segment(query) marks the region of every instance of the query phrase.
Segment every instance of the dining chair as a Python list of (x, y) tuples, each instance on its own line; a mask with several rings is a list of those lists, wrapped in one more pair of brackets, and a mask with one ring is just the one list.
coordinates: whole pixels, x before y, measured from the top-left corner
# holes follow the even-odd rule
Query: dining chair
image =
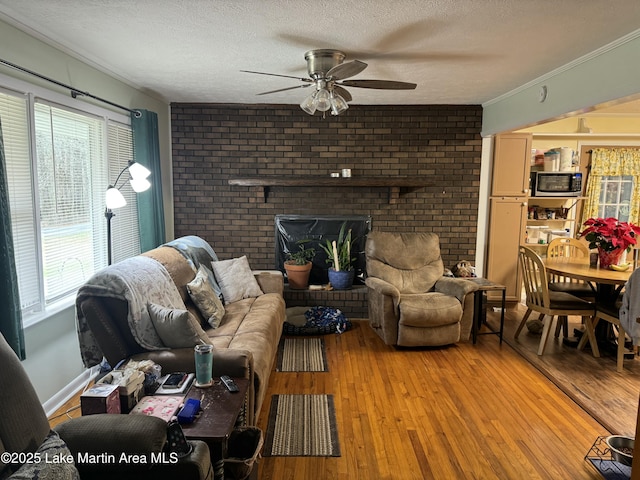
[(566, 332), (569, 314), (583, 317), (585, 325), (585, 334), (589, 337), (591, 344), (596, 346), (592, 350), (595, 357), (599, 356), (592, 320), (594, 313), (594, 304), (578, 297), (565, 292), (551, 291), (548, 284), (548, 275), (543, 262), (539, 255), (528, 247), (520, 246), (519, 251), (519, 261), (525, 288), (527, 309), (513, 337), (518, 337), (532, 312), (537, 311), (543, 321), (543, 330), (537, 352), (538, 356), (543, 354), (547, 343), (554, 317), (558, 316), (558, 321), (563, 323)]
[[(552, 240), (548, 245), (546, 253), (547, 258), (582, 259), (586, 261), (589, 256), (589, 250), (586, 244), (574, 238), (566, 237), (560, 237)], [(593, 298), (596, 292), (594, 286), (588, 282), (554, 274), (549, 274), (549, 287), (550, 291), (565, 292), (581, 298)]]
[[(609, 322), (617, 331), (617, 336), (616, 341), (617, 345), (616, 358), (616, 370), (619, 372), (623, 372), (623, 366), (625, 349), (626, 333), (620, 322), (619, 316), (620, 300), (613, 305), (596, 305), (596, 309), (594, 319), (592, 323), (594, 330), (598, 323), (602, 320)], [(577, 350), (582, 350), (588, 341), (593, 350), (594, 342), (584, 334), (583, 336), (578, 344)]]
[[(625, 300), (629, 306), (629, 302), (640, 302), (640, 298), (630, 289), (625, 288), (622, 298), (619, 298), (614, 304), (600, 303), (596, 303), (595, 315), (593, 321), (594, 330), (601, 319), (611, 324), (616, 335), (617, 350), (616, 355), (616, 370), (623, 373), (624, 367), (625, 343), (627, 339), (627, 333), (620, 319), (620, 308)], [(640, 269), (635, 269), (627, 283), (630, 285), (635, 284), (640, 280)], [(593, 347), (592, 339), (583, 337), (578, 344), (578, 350), (583, 349), (587, 342)], [(638, 318), (630, 318), (631, 324), (640, 323), (640, 317), (633, 315)], [(627, 307), (630, 314), (632, 309)], [(634, 309), (635, 313), (639, 310)]]

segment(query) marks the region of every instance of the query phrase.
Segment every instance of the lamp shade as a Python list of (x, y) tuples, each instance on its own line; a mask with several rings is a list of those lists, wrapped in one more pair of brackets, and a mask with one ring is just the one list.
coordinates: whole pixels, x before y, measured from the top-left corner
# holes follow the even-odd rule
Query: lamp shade
[(151, 171), (139, 163), (135, 162), (131, 162), (128, 167), (130, 174), (133, 179), (145, 179), (151, 175)]
[(341, 96), (332, 92), (331, 95), (331, 115), (338, 115), (346, 111), (349, 107), (345, 99)]
[(145, 178), (131, 178), (129, 181), (132, 188), (136, 193), (144, 192), (145, 191), (151, 187), (151, 185), (150, 181)]
[(110, 185), (106, 192), (105, 199), (105, 204), (108, 209), (114, 209), (123, 207), (126, 205), (126, 201), (124, 197), (120, 191), (116, 188)]
[(317, 110), (324, 112), (331, 108), (331, 101), (329, 92), (323, 88), (318, 90), (315, 98), (315, 102)]
[(316, 92), (314, 92), (308, 96), (304, 99), (300, 105), (301, 109), (303, 110), (307, 113), (311, 115), (315, 113), (316, 109), (315, 98)]

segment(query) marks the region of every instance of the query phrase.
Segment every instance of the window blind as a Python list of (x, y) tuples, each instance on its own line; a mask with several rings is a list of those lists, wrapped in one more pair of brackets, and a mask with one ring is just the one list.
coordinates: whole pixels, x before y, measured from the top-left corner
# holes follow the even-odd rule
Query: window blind
[[(114, 211), (115, 215), (111, 220), (112, 236), (112, 247), (113, 263), (117, 262), (140, 253), (140, 247), (136, 195), (128, 181), (128, 172), (124, 173), (117, 185), (125, 198), (127, 205)], [(132, 134), (130, 126), (111, 121), (108, 125), (108, 148), (109, 182), (115, 182), (118, 175), (133, 159), (133, 145)]]
[(46, 303), (50, 303), (78, 288), (91, 273), (102, 265), (93, 253), (102, 249), (95, 243), (104, 237), (103, 228), (95, 212), (100, 210), (101, 192), (107, 184), (107, 166), (104, 151), (104, 123), (101, 119), (37, 102), (34, 107), (37, 176), (40, 216), (44, 294)]
[(23, 311), (39, 310), (43, 299), (40, 294), (40, 268), (39, 253), (34, 213), (35, 209), (32, 184), (32, 168), (30, 157), (28, 111), (28, 104), (25, 96), (6, 92), (0, 92), (0, 125), (3, 137), (7, 175), (15, 258), (18, 280), (21, 307)]
[[(21, 93), (0, 88), (0, 122), (4, 142), (13, 238), (21, 306), (24, 318), (46, 310), (47, 305), (69, 296), (96, 271), (107, 265), (107, 246), (105, 208), (105, 194), (107, 187), (128, 164), (133, 155), (131, 126), (109, 118), (108, 112), (103, 115), (91, 114)], [(128, 206), (118, 209), (112, 223), (113, 251), (115, 262), (137, 254), (140, 250), (136, 197), (124, 174), (119, 184)]]

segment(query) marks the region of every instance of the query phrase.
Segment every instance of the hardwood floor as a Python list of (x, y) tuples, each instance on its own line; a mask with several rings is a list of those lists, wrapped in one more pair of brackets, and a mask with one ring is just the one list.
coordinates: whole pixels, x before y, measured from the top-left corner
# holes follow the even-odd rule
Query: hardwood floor
[[(602, 477), (583, 459), (596, 438), (610, 433), (508, 345), (499, 346), (497, 335), (480, 336), (476, 345), (466, 342), (443, 348), (421, 349), (398, 349), (384, 345), (364, 320), (354, 320), (354, 329), (342, 335), (324, 335), (329, 373), (299, 373), (273, 372), (259, 421), (259, 427), (265, 431), (271, 395), (284, 393), (333, 394), (342, 456), (329, 458), (315, 457), (263, 457), (258, 464), (257, 478), (268, 480), (305, 479), (486, 479), (596, 479)], [(518, 316), (509, 312), (506, 322), (515, 322)], [(77, 398), (59, 411), (77, 405)]]
[[(636, 357), (625, 359), (623, 372), (616, 372), (615, 351), (606, 352), (601, 345), (601, 355), (598, 359), (592, 355), (588, 346), (582, 352), (571, 346), (564, 345), (561, 339), (550, 338), (543, 356), (536, 354), (541, 335), (531, 335), (525, 327), (518, 338), (513, 338), (518, 322), (506, 322), (504, 339), (539, 370), (554, 382), (569, 396), (585, 408), (591, 416), (613, 433), (635, 437), (635, 431), (638, 408), (638, 399), (640, 392), (640, 358)], [(569, 331), (573, 334), (574, 330), (582, 325), (579, 317), (570, 317)], [(526, 307), (520, 306), (518, 315), (524, 314)]]
[(590, 479), (601, 478), (583, 458), (596, 438), (609, 433), (510, 347), (505, 344), (499, 347), (497, 336), (481, 336), (475, 346), (470, 343), (435, 349), (397, 349), (384, 345), (364, 321), (354, 321), (355, 328), (340, 336), (325, 336), (329, 373), (295, 373), (273, 372), (259, 422), (261, 429), (266, 429), (270, 395), (283, 393), (334, 394), (342, 455), (338, 458), (294, 457), (265, 457), (260, 460), (258, 478), (263, 479), (491, 479)]

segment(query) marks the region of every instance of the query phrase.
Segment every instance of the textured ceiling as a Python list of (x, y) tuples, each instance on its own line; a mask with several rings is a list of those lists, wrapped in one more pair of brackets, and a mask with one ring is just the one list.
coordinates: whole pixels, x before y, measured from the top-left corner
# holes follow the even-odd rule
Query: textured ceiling
[(292, 90), (260, 97), (255, 94), (300, 84), (293, 79), (241, 73), (243, 69), (306, 77), (305, 51), (317, 48), (336, 48), (345, 51), (348, 60), (358, 59), (370, 65), (354, 79), (400, 80), (419, 84), (414, 91), (389, 91), (349, 88), (354, 104), (479, 104), (492, 99), (640, 28), (640, 0), (458, 0), (346, 0), (340, 1), (314, 0), (0, 0), (0, 18), (10, 23), (110, 73), (169, 102), (277, 103), (298, 104), (307, 94), (305, 90)]

